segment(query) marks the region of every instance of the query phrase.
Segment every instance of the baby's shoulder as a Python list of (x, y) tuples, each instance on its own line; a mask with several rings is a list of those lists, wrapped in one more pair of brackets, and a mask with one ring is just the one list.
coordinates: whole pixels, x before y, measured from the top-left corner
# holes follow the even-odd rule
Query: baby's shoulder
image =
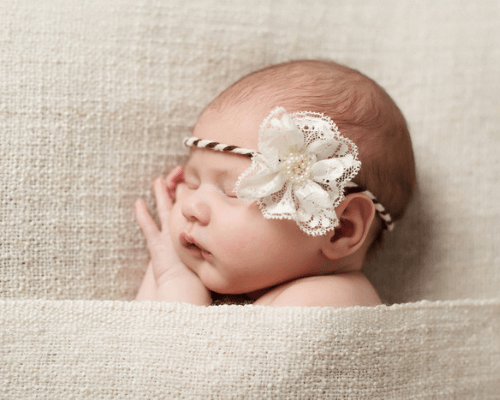
[(373, 306), (381, 304), (380, 299), (375, 290), (366, 277), (359, 272), (351, 272), (334, 275), (320, 276), (313, 276), (299, 279), (277, 286), (266, 293), (256, 300), (255, 305), (284, 306), (328, 306), (339, 307), (362, 306)]

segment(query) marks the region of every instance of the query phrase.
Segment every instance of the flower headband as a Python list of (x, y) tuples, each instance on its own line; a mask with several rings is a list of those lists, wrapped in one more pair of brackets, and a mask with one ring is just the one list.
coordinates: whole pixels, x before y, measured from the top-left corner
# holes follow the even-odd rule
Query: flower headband
[(288, 114), (284, 108), (276, 107), (259, 127), (258, 151), (191, 137), (184, 139), (184, 145), (237, 154), (251, 158), (253, 163), (238, 179), (235, 189), (236, 197), (249, 201), (257, 201), (264, 217), (270, 219), (293, 219), (305, 233), (314, 236), (322, 235), (340, 225), (335, 210), (347, 193), (363, 193), (369, 196), (382, 220), (386, 229), (392, 230), (394, 225), (390, 215), (372, 193), (360, 187), (351, 181), (358, 172), (361, 166), (356, 145), (349, 139), (341, 135), (335, 123), (326, 115), (313, 112), (299, 112)]

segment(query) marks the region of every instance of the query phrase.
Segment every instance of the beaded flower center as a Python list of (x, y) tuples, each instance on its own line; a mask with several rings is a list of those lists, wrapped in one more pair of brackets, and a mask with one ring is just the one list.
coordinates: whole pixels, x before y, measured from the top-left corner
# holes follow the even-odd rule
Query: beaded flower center
[(289, 155), (285, 161), (285, 174), (288, 179), (294, 184), (303, 184), (310, 178), (311, 172), (312, 167), (314, 163), (313, 156), (294, 152), (289, 154)]

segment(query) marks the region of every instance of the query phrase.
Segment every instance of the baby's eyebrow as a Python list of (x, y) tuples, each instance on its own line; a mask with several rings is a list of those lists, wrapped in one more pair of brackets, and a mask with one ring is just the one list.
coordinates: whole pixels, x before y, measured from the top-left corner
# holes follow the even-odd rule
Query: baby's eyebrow
[[(236, 180), (236, 175), (233, 171), (228, 168), (214, 168), (208, 167), (203, 169), (204, 171), (209, 172), (210, 175), (217, 180), (221, 180), (230, 179)], [(190, 165), (189, 163), (185, 165), (185, 173), (199, 175), (200, 172), (196, 166)]]

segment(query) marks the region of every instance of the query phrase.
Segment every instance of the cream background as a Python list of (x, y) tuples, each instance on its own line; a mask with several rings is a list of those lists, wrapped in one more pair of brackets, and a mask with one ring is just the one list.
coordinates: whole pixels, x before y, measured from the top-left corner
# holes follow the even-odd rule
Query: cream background
[(396, 1), (315, 2), (315, 6), (299, 1), (212, 2), (208, 7), (203, 1), (177, 2), (123, 0), (74, 2), (52, 0), (47, 2), (7, 1), (0, 5), (1, 124), (0, 161), (0, 241), (0, 295), (5, 298), (94, 299), (132, 299), (148, 259), (145, 245), (133, 216), (133, 201), (141, 195), (151, 201), (151, 180), (167, 171), (185, 151), (178, 140), (189, 132), (203, 106), (228, 84), (258, 67), (294, 58), (331, 58), (361, 70), (382, 84), (404, 110), (411, 128), (417, 162), (419, 187), (407, 218), (388, 239), (386, 250), (366, 270), (386, 301), (397, 302), (431, 299), (485, 298), (498, 295), (500, 284), (498, 176), (500, 169), (497, 155), (500, 149), (499, 120), (500, 5), (496, 2), (428, 1), (407, 4)]

